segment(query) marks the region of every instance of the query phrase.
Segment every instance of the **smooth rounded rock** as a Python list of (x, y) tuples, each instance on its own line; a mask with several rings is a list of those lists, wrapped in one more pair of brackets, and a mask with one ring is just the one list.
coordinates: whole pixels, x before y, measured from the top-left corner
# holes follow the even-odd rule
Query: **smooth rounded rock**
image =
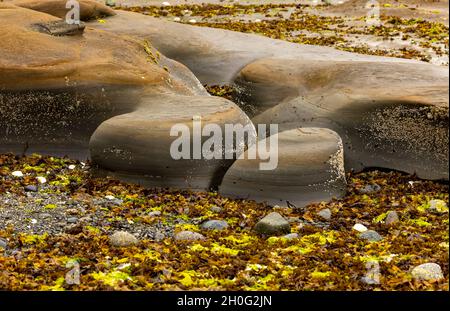
[(201, 234), (196, 232), (188, 231), (182, 231), (175, 234), (174, 239), (177, 241), (198, 241), (203, 240), (206, 238)]
[(204, 229), (211, 230), (223, 230), (228, 228), (228, 224), (226, 221), (222, 220), (209, 220), (205, 222), (200, 226)]
[(375, 184), (369, 184), (371, 185), (367, 185), (360, 189), (359, 190), (358, 192), (362, 194), (373, 194), (378, 192), (382, 189), (381, 188), (379, 185)]
[(328, 209), (323, 209), (318, 212), (318, 215), (324, 219), (326, 220), (330, 220), (332, 215), (331, 210), (327, 208)]
[[(124, 180), (137, 182), (146, 186), (161, 187), (172, 187), (180, 189), (189, 189), (208, 190), (213, 187), (217, 187), (224, 174), (233, 163), (234, 159), (226, 159), (224, 146), (227, 133), (225, 129), (226, 124), (239, 125), (247, 128), (250, 137), (256, 137), (256, 132), (249, 118), (232, 102), (219, 97), (203, 96), (164, 95), (147, 97), (141, 99), (146, 104), (145, 108), (139, 109), (135, 112), (118, 116), (105, 121), (97, 129), (90, 140), (90, 149), (93, 162), (101, 167), (108, 175), (117, 177)], [(203, 148), (213, 134), (197, 135), (196, 128), (201, 130), (214, 125), (214, 136), (219, 138), (222, 145), (214, 146), (216, 154), (209, 160)], [(199, 139), (200, 144), (195, 144), (195, 139)]]
[(434, 263), (425, 263), (415, 267), (411, 272), (411, 274), (414, 279), (422, 281), (422, 280), (429, 281), (436, 280), (440, 280), (444, 278), (444, 276), (441, 268), (438, 264)]
[(262, 219), (255, 225), (254, 230), (258, 233), (265, 236), (273, 236), (285, 234), (289, 234), (291, 230), (289, 222), (285, 219), (278, 213), (272, 212), (266, 216)]
[(133, 235), (127, 232), (123, 231), (118, 231), (120, 232), (116, 232), (109, 237), (109, 241), (112, 246), (117, 247), (126, 247), (135, 245), (139, 243), (138, 239)]
[[(302, 128), (275, 134), (262, 142), (262, 146), (270, 145), (270, 139), (278, 139), (278, 153), (274, 147), (270, 154), (274, 169), (268, 170), (262, 170), (261, 163), (268, 163), (267, 159), (263, 160), (259, 157), (253, 160), (250, 155), (258, 145), (254, 145), (245, 152), (242, 159), (238, 159), (226, 173), (219, 190), (222, 195), (268, 202), (272, 205), (290, 203), (299, 208), (314, 202), (329, 201), (333, 198), (338, 198), (344, 195), (346, 190), (346, 181), (344, 169), (342, 144), (339, 136), (331, 130), (316, 128)], [(258, 155), (257, 149), (254, 154)]]
[(368, 230), (368, 228), (362, 224), (356, 223), (358, 224), (355, 224), (352, 228), (352, 229), (357, 231), (360, 232), (364, 232)]
[(377, 242), (382, 240), (382, 238), (380, 234), (373, 230), (368, 230), (359, 234), (359, 237), (362, 239), (366, 240), (370, 242)]
[(37, 186), (33, 185), (27, 185), (29, 186), (25, 186), (24, 189), (27, 192), (38, 192), (38, 190), (39, 190)]

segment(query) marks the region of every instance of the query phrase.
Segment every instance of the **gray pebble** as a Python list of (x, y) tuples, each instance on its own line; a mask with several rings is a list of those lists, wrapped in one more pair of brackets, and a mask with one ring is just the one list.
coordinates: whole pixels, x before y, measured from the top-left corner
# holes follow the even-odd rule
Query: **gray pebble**
[(323, 209), (318, 212), (318, 215), (324, 219), (326, 220), (330, 220), (332, 215), (331, 210), (327, 208), (325, 209)]
[(222, 220), (209, 220), (205, 222), (200, 226), (204, 229), (211, 230), (223, 230), (227, 228), (228, 228), (228, 224), (226, 221)]
[(78, 222), (78, 218), (76, 217), (69, 217), (67, 220), (68, 223), (77, 223)]
[(359, 193), (364, 194), (371, 194), (379, 192), (381, 190), (381, 186), (380, 186), (377, 184), (370, 184), (372, 185), (367, 185), (363, 188), (359, 190)]
[(34, 185), (27, 185), (29, 186), (25, 186), (24, 189), (27, 192), (38, 192), (38, 187)]
[(212, 206), (211, 209), (212, 212), (216, 213), (220, 213), (222, 212), (222, 208), (218, 206)]
[(441, 268), (438, 264), (434, 263), (425, 263), (415, 267), (411, 272), (412, 277), (417, 280), (423, 280), (427, 281), (434, 280), (440, 280), (444, 278), (444, 276)]
[(285, 219), (278, 213), (272, 212), (259, 221), (255, 226), (254, 230), (261, 235), (265, 235), (269, 236), (286, 234), (290, 233), (291, 230), (289, 222)]
[(148, 216), (153, 217), (159, 216), (161, 215), (161, 211), (153, 211), (149, 213)]
[(360, 233), (359, 236), (361, 238), (371, 242), (377, 242), (382, 240), (382, 239), (381, 235), (376, 232), (377, 231), (371, 230), (367, 230), (367, 231)]
[(438, 214), (442, 214), (448, 212), (448, 207), (446, 202), (442, 200), (436, 199), (434, 199), (429, 201), (429, 207), (428, 211), (432, 213)]

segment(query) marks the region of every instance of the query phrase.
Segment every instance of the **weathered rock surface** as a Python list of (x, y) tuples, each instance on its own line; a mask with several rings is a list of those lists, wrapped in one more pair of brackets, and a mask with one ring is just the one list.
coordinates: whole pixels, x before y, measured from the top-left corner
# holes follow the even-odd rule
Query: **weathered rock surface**
[[(111, 172), (125, 179), (137, 180), (155, 186), (170, 186), (180, 188), (206, 189), (217, 184), (214, 180), (222, 177), (226, 168), (232, 164), (232, 160), (191, 160), (175, 161), (170, 155), (170, 144), (176, 137), (170, 137), (171, 126), (182, 123), (192, 127), (192, 116), (201, 116), (204, 125), (211, 123), (222, 125), (226, 123), (234, 124), (251, 125), (249, 118), (233, 103), (224, 99), (210, 96), (192, 73), (184, 66), (163, 56), (148, 41), (87, 27), (80, 36), (62, 32), (57, 35), (42, 30), (43, 25), (48, 25), (49, 30), (61, 21), (57, 17), (8, 4), (0, 4), (0, 56), (0, 134), (0, 152), (29, 153), (35, 152), (56, 155), (66, 155), (83, 159), (90, 155), (103, 172)], [(20, 5), (38, 9), (59, 16), (59, 6), (65, 6), (65, 1), (47, 1), (51, 8), (41, 7), (37, 1), (21, 1)], [(88, 1), (83, 1), (89, 12), (86, 19), (97, 14), (109, 15), (110, 8), (102, 8)]]
[[(281, 132), (301, 128), (327, 128), (339, 134), (344, 144), (345, 168), (359, 170), (368, 167), (382, 167), (416, 173), (423, 178), (448, 179), (448, 75), (447, 69), (415, 61), (354, 54), (323, 47), (295, 44), (253, 35), (166, 22), (140, 14), (113, 10), (94, 1), (81, 0), (81, 18), (85, 25), (67, 27), (60, 22), (67, 12), (65, 0), (18, 0), (0, 3), (0, 134), (0, 152), (38, 153), (86, 158), (91, 155), (100, 172), (147, 185), (197, 189), (207, 189), (218, 186), (233, 160), (175, 160), (169, 155), (170, 144), (175, 138), (169, 135), (172, 126), (179, 123), (191, 125), (193, 116), (199, 115), (206, 124), (218, 124), (221, 129), (227, 124), (251, 125), (250, 119), (232, 102), (209, 96), (199, 81), (210, 84), (236, 83), (243, 91), (243, 103), (251, 106), (255, 123), (279, 123)], [(253, 197), (274, 202), (287, 201), (300, 205), (319, 200), (327, 200), (342, 193), (342, 171), (330, 182), (330, 176), (336, 173), (337, 165), (330, 171), (328, 158), (311, 166), (313, 154), (334, 154), (324, 146), (340, 138), (334, 134), (324, 140), (319, 134), (302, 156), (294, 155), (293, 145), (280, 153), (280, 167), (273, 171), (258, 171), (252, 176), (256, 166), (245, 160), (238, 160), (223, 180), (222, 191), (246, 197)], [(239, 188), (233, 183), (237, 180), (247, 184)], [(301, 187), (303, 198), (293, 192)], [(293, 168), (293, 159), (302, 165)], [(105, 22), (99, 23), (96, 18), (104, 18)], [(235, 169), (242, 166), (242, 173)]]
[[(197, 189), (208, 189), (213, 186), (217, 186), (228, 167), (233, 164), (233, 160), (220, 159), (174, 159), (170, 152), (172, 144), (176, 138), (169, 135), (174, 124), (183, 124), (189, 127), (189, 133), (190, 142), (188, 146), (193, 154), (193, 116), (200, 116), (202, 125), (215, 124), (221, 127), (221, 138), (225, 133), (225, 124), (250, 124), (248, 117), (233, 103), (221, 98), (202, 96), (163, 95), (159, 97), (153, 96), (148, 98), (147, 107), (109, 119), (100, 125), (91, 138), (90, 147), (92, 160), (103, 169), (109, 171), (109, 175), (113, 175), (122, 179), (138, 182), (148, 186), (171, 187)], [(204, 137), (202, 142), (206, 141), (208, 137)], [(142, 101), (147, 102), (144, 97)], [(250, 134), (255, 136), (256, 132)]]
[(324, 47), (295, 44), (253, 35), (168, 22), (129, 12), (116, 11), (118, 15), (108, 18), (108, 23), (90, 26), (150, 40), (165, 54), (187, 65), (203, 83), (213, 84), (236, 83), (243, 90), (241, 95), (245, 105), (254, 108), (254, 123), (279, 123), (283, 130), (301, 127), (320, 127), (329, 128), (340, 134), (345, 144), (346, 156), (346, 169), (358, 171), (368, 167), (381, 167), (413, 173), (428, 179), (448, 179), (448, 69), (416, 61), (347, 53)]
[[(340, 137), (331, 130), (315, 128), (302, 128), (274, 134), (278, 137), (278, 166), (273, 170), (260, 170), (260, 164), (262, 160), (258, 157), (252, 160), (249, 156), (256, 145), (247, 150), (242, 159), (238, 159), (227, 172), (219, 189), (220, 193), (227, 196), (266, 201), (271, 205), (282, 204), (288, 202), (296, 206), (301, 207), (313, 202), (327, 201), (335, 197), (340, 197), (345, 193), (346, 183), (343, 161), (343, 151)], [(269, 141), (263, 141), (263, 146), (270, 146), (270, 138)]]
[[(265, 111), (253, 118), (253, 122), (262, 124), (279, 123), (282, 130), (308, 126), (329, 128), (335, 131), (342, 137), (344, 144), (346, 169), (358, 171), (368, 167), (381, 167), (413, 173), (417, 173), (420, 177), (430, 179), (448, 179), (448, 71), (444, 68), (422, 64), (372, 62), (310, 61), (278, 59), (266, 59), (251, 64), (241, 71), (241, 79), (252, 85), (255, 103)], [(266, 97), (269, 91), (272, 95)]]

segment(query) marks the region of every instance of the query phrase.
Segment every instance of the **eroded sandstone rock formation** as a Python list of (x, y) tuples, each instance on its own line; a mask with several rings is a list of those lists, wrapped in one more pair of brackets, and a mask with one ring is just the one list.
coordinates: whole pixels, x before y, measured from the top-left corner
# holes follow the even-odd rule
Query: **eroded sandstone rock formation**
[[(75, 28), (64, 26), (65, 1), (57, 0), (37, 1), (21, 0), (0, 3), (0, 152), (65, 154), (85, 158), (90, 156), (101, 172), (153, 186), (198, 189), (220, 188), (227, 195), (267, 201), (274, 204), (288, 201), (299, 206), (341, 195), (345, 186), (343, 155), (346, 169), (360, 170), (366, 167), (380, 167), (416, 173), (421, 177), (433, 179), (448, 179), (448, 69), (414, 61), (354, 54), (323, 47), (295, 44), (252, 35), (166, 22), (136, 13), (117, 11), (89, 0), (81, 0), (81, 16), (84, 24)], [(256, 162), (248, 160), (174, 160), (169, 153), (171, 141), (170, 128), (179, 122), (191, 126), (193, 116), (200, 116), (205, 124), (217, 124), (222, 128), (227, 124), (254, 125), (275, 123), (280, 125), (280, 142), (279, 167), (271, 172), (256, 169)], [(201, 84), (235, 84), (242, 90), (243, 103), (252, 107), (250, 115), (246, 115), (235, 103), (207, 95)]]

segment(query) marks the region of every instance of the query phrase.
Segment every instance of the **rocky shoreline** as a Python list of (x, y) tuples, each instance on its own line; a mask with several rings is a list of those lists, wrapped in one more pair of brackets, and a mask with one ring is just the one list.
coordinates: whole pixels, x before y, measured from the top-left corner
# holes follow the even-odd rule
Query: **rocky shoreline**
[[(105, 178), (97, 178), (91, 174), (90, 163), (35, 155), (23, 158), (3, 154), (0, 158), (0, 274), (0, 288), (11, 290), (200, 290), (408, 290), (448, 290), (448, 185), (419, 179), (400, 173), (374, 171), (346, 176), (350, 184), (343, 199), (309, 205), (303, 209), (262, 204), (246, 200), (233, 200), (214, 193), (170, 191), (166, 189), (150, 189)], [(76, 262), (80, 268), (80, 284), (66, 283), (67, 276)], [(365, 269), (368, 262), (377, 263), (381, 269), (378, 281)]]
[[(379, 29), (346, 24), (360, 12), (356, 10), (342, 18), (334, 16), (347, 2), (334, 7), (278, 4), (260, 6), (220, 5), (174, 6), (165, 4), (158, 7), (114, 9), (97, 1), (80, 0), (82, 24), (73, 26), (65, 23), (65, 0), (10, 0), (0, 2), (0, 134), (0, 288), (14, 290), (197, 290), (367, 290), (448, 290), (448, 116), (449, 73), (439, 57), (448, 55), (448, 28), (440, 18), (409, 6), (383, 10), (397, 15), (383, 18)], [(392, 36), (421, 41), (432, 57), (423, 59), (422, 52), (380, 53), (353, 47), (349, 36)], [(267, 171), (260, 165), (273, 163), (255, 150), (259, 145), (276, 146), (276, 165)], [(188, 152), (172, 147), (177, 134), (186, 133)], [(226, 143), (230, 125), (247, 131), (231, 138), (232, 146)], [(426, 20), (406, 19), (401, 14), (412, 11)], [(222, 12), (234, 17), (224, 23)], [(209, 137), (202, 133), (205, 128), (216, 135)], [(357, 10), (362, 1), (351, 1)], [(71, 273), (80, 278), (74, 284)], [(324, 34), (334, 31), (335, 39)], [(321, 39), (313, 39), (316, 31)]]

